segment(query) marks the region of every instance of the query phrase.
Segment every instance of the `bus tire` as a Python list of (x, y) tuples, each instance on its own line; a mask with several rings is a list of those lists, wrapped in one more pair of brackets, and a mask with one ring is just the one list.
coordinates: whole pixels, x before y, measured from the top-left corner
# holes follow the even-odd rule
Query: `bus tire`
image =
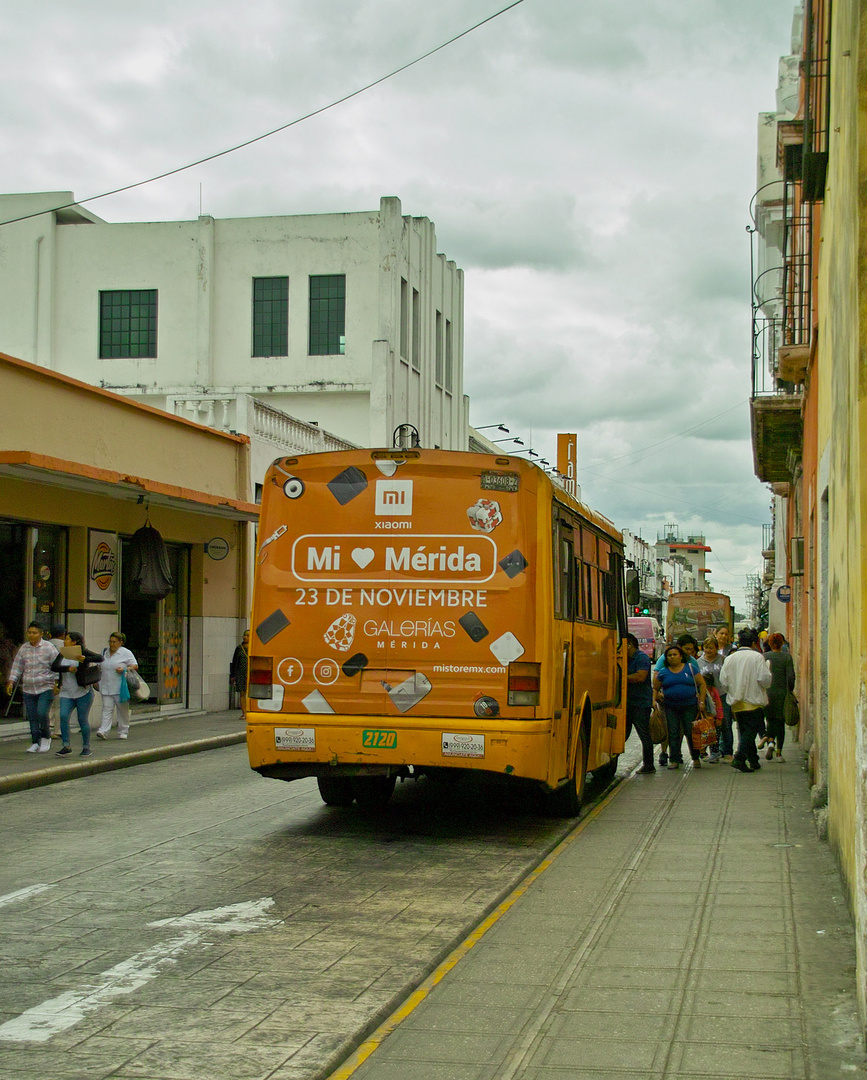
[(351, 778), (319, 776), (317, 780), (320, 796), (326, 805), (336, 807), (347, 807), (351, 805), (355, 797)]
[(616, 773), (619, 755), (613, 755), (608, 762), (593, 771), (593, 777), (603, 783), (609, 783), (614, 777)]
[(351, 782), (354, 796), (358, 804), (362, 809), (375, 810), (382, 809), (386, 807), (394, 790), (396, 782), (396, 776), (369, 776), (353, 778)]
[(549, 794), (547, 800), (547, 808), (550, 815), (558, 817), (576, 817), (580, 812), (584, 799), (586, 776), (587, 754), (587, 748), (582, 731), (576, 764), (575, 774), (565, 783)]

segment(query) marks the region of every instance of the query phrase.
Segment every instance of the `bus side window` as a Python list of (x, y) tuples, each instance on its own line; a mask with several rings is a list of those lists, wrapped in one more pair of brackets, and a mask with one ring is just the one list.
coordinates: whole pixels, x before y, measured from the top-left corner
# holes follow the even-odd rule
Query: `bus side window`
[(584, 585), (582, 563), (576, 554), (574, 561), (573, 576), (575, 591), (573, 613), (573, 621), (583, 621), (585, 617), (584, 608), (584, 601), (586, 593)]

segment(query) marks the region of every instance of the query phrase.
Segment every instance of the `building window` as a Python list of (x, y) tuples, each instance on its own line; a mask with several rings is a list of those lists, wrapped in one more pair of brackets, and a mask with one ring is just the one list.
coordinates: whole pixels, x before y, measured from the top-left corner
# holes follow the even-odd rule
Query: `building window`
[(443, 336), (442, 329), (443, 317), (441, 312), (436, 311), (435, 316), (435, 381), (438, 386), (443, 386), (444, 372)]
[(140, 290), (116, 290), (100, 292), (100, 335), (99, 358), (155, 358), (157, 354), (157, 289)]
[(409, 357), (409, 322), (408, 299), (408, 284), (405, 278), (401, 278), (400, 289), (400, 330), (399, 347), (400, 357), (406, 361)]
[(252, 357), (288, 356), (288, 298), (289, 278), (283, 277), (253, 278), (253, 296), (252, 309), (253, 329)]
[(332, 355), (345, 353), (345, 302), (346, 294), (345, 275), (312, 275), (309, 280), (309, 355)]
[(412, 289), (412, 365), (414, 369), (420, 370), (421, 362), (421, 313), (420, 296), (418, 290)]
[(444, 387), (446, 391), (451, 392), (453, 388), (453, 348), (452, 325), (450, 320), (446, 319), (445, 324), (445, 358)]

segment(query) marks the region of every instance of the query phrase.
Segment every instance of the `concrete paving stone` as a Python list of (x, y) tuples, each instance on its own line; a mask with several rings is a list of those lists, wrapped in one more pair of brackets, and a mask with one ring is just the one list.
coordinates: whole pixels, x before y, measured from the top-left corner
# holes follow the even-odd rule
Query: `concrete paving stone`
[(597, 987), (577, 986), (566, 991), (559, 999), (557, 1009), (561, 1012), (585, 1012), (591, 1015), (606, 1013), (613, 1013), (619, 1016), (670, 1013), (674, 1008), (672, 991), (664, 991), (656, 987), (645, 989), (636, 989), (631, 987), (603, 988)]
[(756, 971), (730, 970), (718, 967), (700, 969), (695, 974), (695, 990), (709, 990), (713, 989), (757, 993), (780, 994), (791, 994), (797, 992), (797, 976), (793, 973), (766, 970)]
[(554, 973), (568, 956), (567, 951), (560, 948), (552, 949), (535, 949), (531, 951), (506, 948), (487, 948), (477, 945), (472, 954), (472, 963), (463, 967), (459, 964), (453, 971), (454, 977), (459, 980), (465, 977), (477, 981), (481, 980), (491, 983), (508, 983), (518, 981), (524, 984), (548, 985)]
[(640, 1043), (632, 1039), (580, 1039), (543, 1037), (528, 1061), (529, 1065), (543, 1065), (551, 1067), (572, 1068), (577, 1067), (602, 1069), (606, 1068), (650, 1070), (659, 1053), (667, 1044), (650, 1040)]
[(485, 1080), (487, 1071), (478, 1066), (458, 1063), (404, 1062), (391, 1062), (384, 1058), (378, 1059), (376, 1054), (373, 1058), (367, 1060), (354, 1074), (355, 1080)]
[(365, 1026), (376, 1009), (371, 1009), (372, 1003), (363, 1003), (303, 998), (299, 1000), (290, 1000), (283, 1003), (263, 1018), (259, 1016), (252, 1023), (258, 1031), (294, 1029), (326, 1033), (344, 1033), (349, 1030), (355, 1030)]
[(602, 954), (605, 964), (610, 964), (616, 967), (628, 967), (633, 963), (639, 962), (643, 967), (659, 969), (672, 968), (683, 968), (691, 963), (690, 945), (683, 937), (679, 944), (665, 948), (657, 947), (659, 943), (654, 941), (650, 947), (646, 943), (635, 946), (615, 947), (608, 945)]
[(705, 969), (730, 969), (760, 971), (794, 972), (798, 969), (793, 951), (789, 945), (783, 943), (775, 947), (760, 941), (748, 948), (730, 946), (723, 942), (712, 942), (707, 944), (700, 954), (700, 966)]
[(664, 992), (674, 987), (682, 977), (682, 972), (678, 969), (660, 969), (643, 966), (623, 967), (608, 967), (588, 965), (579, 972), (575, 981), (576, 986), (581, 985), (590, 988), (602, 987), (644, 989), (658, 990)]
[(593, 1011), (582, 1012), (570, 1011), (558, 1011), (546, 1033), (549, 1038), (582, 1039), (596, 1039), (610, 1041), (644, 1041), (661, 1039), (666, 1032), (673, 1028), (675, 1017), (665, 1012), (650, 1013)]
[[(126, 1065), (134, 1056), (148, 1051), (147, 1039), (137, 1043), (133, 1038), (129, 1041), (131, 1045), (114, 1040), (108, 1040), (97, 1046), (95, 1038), (87, 1041), (92, 1044), (59, 1051), (52, 1046), (38, 1043), (0, 1045), (0, 1076), (9, 1076), (17, 1069), (32, 1077), (52, 1078), (56, 1075), (55, 1066), (70, 1068), (72, 1075), (80, 1078), (101, 1077), (110, 1075)], [(27, 1072), (21, 1069), (24, 1064)]]
[[(521, 1071), (521, 1080), (658, 1080), (659, 1073), (654, 1071), (627, 1069), (615, 1071), (606, 1067), (601, 1068), (584, 1068), (572, 1065), (565, 1067), (534, 1067)], [(483, 1078), (485, 1080), (497, 1080), (496, 1076)]]
[(532, 1009), (536, 1007), (544, 995), (544, 991), (540, 986), (516, 981), (509, 984), (494, 984), (470, 980), (458, 980), (450, 976), (436, 987), (436, 1004), (450, 1004), (475, 1006), (482, 1000), (488, 1008), (494, 1007)]
[(127, 1038), (132, 1031), (136, 1038), (147, 1038), (153, 1041), (167, 1039), (198, 1042), (203, 1041), (229, 1042), (247, 1032), (261, 1020), (262, 1013), (242, 1012), (213, 1006), (208, 1008), (137, 1005), (124, 1015), (103, 1026), (99, 1031), (100, 1036), (116, 1038)]
[(729, 1017), (741, 1020), (746, 1017), (751, 1023), (760, 1024), (764, 1020), (797, 1018), (799, 1014), (799, 999), (795, 994), (781, 993), (770, 993), (760, 990), (748, 993), (717, 988), (712, 989), (689, 991), (684, 997), (683, 1011), (696, 1016), (714, 1016)]
[(782, 1080), (802, 1080), (807, 1077), (806, 1065), (800, 1046), (791, 1049), (751, 1045), (735, 1045), (730, 1041), (721, 1041), (713, 1045), (688, 1043), (683, 1045), (678, 1068), (680, 1073), (709, 1074), (735, 1079), (778, 1078)]
[(694, 1044), (709, 1042), (714, 1044), (731, 1042), (735, 1037), (742, 1038), (751, 1045), (764, 1047), (789, 1048), (802, 1045), (803, 1039), (802, 1025), (799, 1017), (758, 1017), (753, 1013), (744, 1012), (740, 1016), (724, 1015), (706, 1015), (692, 1016), (687, 1023), (683, 1033), (686, 1040)]
[(188, 978), (175, 980), (164, 971), (160, 978), (152, 981), (136, 990), (136, 1004), (157, 1006), (161, 1005), (179, 1008), (190, 1007), (200, 1008), (210, 1006), (225, 998), (230, 994), (243, 987), (243, 983), (235, 984), (210, 980), (206, 983), (200, 982), (201, 976), (195, 975)]
[(291, 1055), (286, 1048), (231, 1044), (221, 1045), (208, 1045), (196, 1044), (193, 1053), (188, 1043), (165, 1040), (137, 1055), (116, 1070), (114, 1076), (140, 1078), (155, 1076), (165, 1080), (200, 1080), (204, 1077), (230, 1077), (234, 1080), (266, 1080), (279, 1067), (287, 1062)]
[(479, 1033), (488, 1035), (513, 1033), (521, 1028), (526, 1018), (526, 1011), (519, 1008), (490, 1007), (483, 1001), (462, 1005), (449, 1005), (427, 1000), (413, 1012), (413, 1026), (416, 1030), (468, 1033)]
[(386, 1057), (417, 1062), (454, 1062), (473, 1065), (496, 1062), (508, 1048), (512, 1039), (498, 1035), (450, 1032), (446, 1038), (440, 1033), (403, 1027), (392, 1034), (383, 1046), (387, 1051)]

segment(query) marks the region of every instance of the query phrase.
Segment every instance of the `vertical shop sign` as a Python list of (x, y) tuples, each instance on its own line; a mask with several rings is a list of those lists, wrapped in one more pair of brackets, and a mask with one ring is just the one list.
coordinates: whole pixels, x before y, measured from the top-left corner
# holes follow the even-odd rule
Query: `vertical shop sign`
[(117, 604), (118, 552), (118, 533), (88, 529), (88, 602), (110, 603)]

